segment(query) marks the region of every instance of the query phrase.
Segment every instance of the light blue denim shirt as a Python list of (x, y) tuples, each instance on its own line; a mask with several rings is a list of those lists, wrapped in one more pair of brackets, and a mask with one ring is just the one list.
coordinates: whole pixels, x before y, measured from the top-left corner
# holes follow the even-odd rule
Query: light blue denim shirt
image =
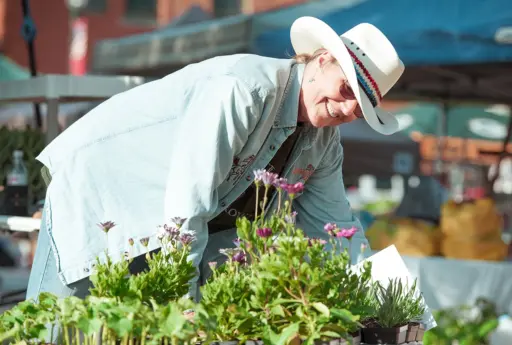
[[(138, 239), (150, 236), (150, 250), (158, 248), (156, 236), (157, 226), (176, 216), (188, 218), (183, 227), (196, 235), (191, 260), (199, 266), (208, 238), (208, 221), (224, 210), (253, 182), (253, 170), (265, 168), (287, 137), (296, 129), (299, 97), (304, 67), (293, 60), (274, 59), (251, 55), (233, 55), (212, 59), (188, 66), (168, 76), (114, 96), (97, 107), (62, 133), (37, 158), (49, 168), (53, 180), (48, 188), (45, 207), (47, 229), (51, 237), (61, 279), (66, 285), (90, 275), (96, 255), (102, 257), (105, 249), (119, 261), (128, 247), (128, 238), (136, 239), (132, 254), (136, 256), (145, 252)], [(346, 197), (342, 176), (343, 153), (338, 129), (334, 127), (317, 129), (306, 125), (286, 166), (283, 175), (291, 182), (306, 181), (304, 192), (294, 201), (298, 225), (311, 237), (327, 238), (322, 226), (329, 221), (344, 227), (356, 227), (361, 230), (354, 237), (353, 253), (357, 256), (361, 243), (366, 241), (360, 223), (354, 216)], [(118, 224), (108, 235), (108, 244), (97, 223), (109, 220)]]

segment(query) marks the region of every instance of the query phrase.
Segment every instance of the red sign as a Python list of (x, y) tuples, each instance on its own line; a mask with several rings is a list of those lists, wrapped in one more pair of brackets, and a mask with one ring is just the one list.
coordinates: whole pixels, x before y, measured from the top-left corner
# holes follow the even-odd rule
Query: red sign
[(87, 68), (87, 58), (88, 36), (88, 23), (86, 18), (77, 18), (73, 20), (71, 27), (71, 40), (69, 52), (69, 73), (73, 75), (85, 75)]

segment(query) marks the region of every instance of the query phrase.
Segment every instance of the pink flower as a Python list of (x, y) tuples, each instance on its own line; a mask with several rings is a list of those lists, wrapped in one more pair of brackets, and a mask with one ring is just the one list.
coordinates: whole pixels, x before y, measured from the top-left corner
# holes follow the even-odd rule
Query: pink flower
[(300, 192), (304, 189), (304, 184), (301, 182), (297, 182), (299, 183), (291, 184), (286, 184), (281, 187), (289, 194), (292, 195), (294, 195)]
[(184, 223), (187, 219), (188, 218), (174, 217), (170, 220), (179, 230)]
[(329, 235), (334, 236), (335, 236), (335, 231), (337, 228), (336, 224), (332, 223), (328, 223), (324, 225), (324, 229)]
[(106, 233), (108, 233), (112, 228), (116, 226), (115, 222), (111, 221), (106, 221), (96, 224)]
[(367, 249), (368, 245), (364, 242), (362, 243), (361, 244), (361, 252), (363, 252)]
[(217, 262), (209, 262), (208, 264), (211, 270), (215, 270), (217, 266)]
[(256, 182), (261, 182), (266, 186), (268, 186), (273, 185), (278, 178), (277, 174), (266, 171), (267, 170), (259, 169), (261, 170), (256, 170), (254, 171), (255, 179)]
[(316, 238), (311, 238), (309, 239), (308, 240), (308, 245), (311, 246), (315, 244), (325, 245), (328, 242), (322, 239)]
[(272, 236), (272, 229), (268, 228), (259, 228), (261, 229), (257, 229), (256, 232), (257, 235), (262, 238), (267, 238), (271, 236)]
[(241, 239), (239, 238), (235, 238), (237, 239), (233, 240), (233, 244), (238, 248), (239, 248), (241, 243)]
[(349, 240), (354, 236), (357, 231), (357, 228), (353, 227), (349, 229), (342, 229), (338, 232), (336, 233), (336, 237), (341, 238), (345, 238)]

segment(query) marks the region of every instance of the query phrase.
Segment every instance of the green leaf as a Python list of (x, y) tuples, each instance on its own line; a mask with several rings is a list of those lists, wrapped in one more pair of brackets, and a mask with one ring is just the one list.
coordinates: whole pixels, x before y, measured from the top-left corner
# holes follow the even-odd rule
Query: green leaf
[(327, 317), (331, 316), (330, 315), (330, 311), (328, 307), (324, 304), (319, 302), (315, 302), (312, 304), (315, 309), (322, 314)]
[(288, 344), (292, 337), (296, 336), (299, 330), (299, 323), (293, 323), (286, 327), (278, 336), (275, 342), (272, 342), (273, 345), (284, 345)]
[(276, 305), (272, 307), (271, 310), (272, 313), (277, 316), (285, 317), (285, 315), (283, 307), (280, 305)]
[(496, 319), (491, 319), (482, 324), (478, 329), (478, 336), (482, 338), (486, 337), (499, 326), (499, 321)]

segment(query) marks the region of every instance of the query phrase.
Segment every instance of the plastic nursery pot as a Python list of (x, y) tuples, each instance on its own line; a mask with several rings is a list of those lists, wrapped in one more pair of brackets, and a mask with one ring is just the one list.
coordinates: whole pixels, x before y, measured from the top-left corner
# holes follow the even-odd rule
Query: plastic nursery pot
[(419, 328), (418, 328), (415, 340), (418, 341), (422, 341), (423, 339), (425, 330), (424, 325), (420, 324), (419, 323)]
[(396, 345), (405, 343), (408, 326), (409, 325), (405, 325), (400, 327), (386, 328), (376, 328), (372, 327), (363, 329), (364, 339), (365, 343), (374, 345), (377, 344), (391, 344)]
[(416, 338), (419, 327), (419, 323), (415, 322), (411, 322), (408, 324), (408, 328), (406, 334), (406, 343), (416, 341)]
[(357, 331), (350, 334), (352, 337), (352, 345), (360, 345), (361, 343), (362, 338), (361, 329), (357, 330)]

